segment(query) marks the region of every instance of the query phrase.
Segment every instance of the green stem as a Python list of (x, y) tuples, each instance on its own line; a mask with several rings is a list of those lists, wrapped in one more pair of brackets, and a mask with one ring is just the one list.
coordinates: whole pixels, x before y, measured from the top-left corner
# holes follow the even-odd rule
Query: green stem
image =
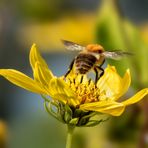
[(68, 132), (67, 137), (66, 144), (66, 148), (71, 148), (72, 142), (72, 138), (73, 132), (75, 127), (73, 126), (69, 126), (68, 124), (68, 130), (67, 134)]

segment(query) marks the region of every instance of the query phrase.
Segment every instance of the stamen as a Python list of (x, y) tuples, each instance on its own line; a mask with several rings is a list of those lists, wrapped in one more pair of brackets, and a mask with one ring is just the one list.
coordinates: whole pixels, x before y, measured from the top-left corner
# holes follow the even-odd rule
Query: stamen
[(70, 78), (68, 78), (68, 79), (70, 83), (71, 86), (72, 82)]
[(88, 84), (89, 86), (91, 82), (91, 79), (89, 79)]
[(86, 100), (86, 97), (83, 97), (81, 101), (81, 104), (84, 104)]
[(83, 76), (82, 74), (80, 81), (81, 84), (83, 81)]
[(76, 84), (75, 82), (75, 78), (73, 78), (73, 83)]
[(93, 102), (95, 102), (99, 100), (100, 93), (98, 87), (97, 89), (97, 85), (93, 82), (91, 78), (86, 81), (85, 82), (87, 83), (84, 83), (84, 77), (85, 79), (84, 75), (75, 75), (74, 77), (68, 78), (69, 82), (69, 86), (74, 90), (72, 91), (75, 91), (77, 95), (78, 102), (81, 104)]

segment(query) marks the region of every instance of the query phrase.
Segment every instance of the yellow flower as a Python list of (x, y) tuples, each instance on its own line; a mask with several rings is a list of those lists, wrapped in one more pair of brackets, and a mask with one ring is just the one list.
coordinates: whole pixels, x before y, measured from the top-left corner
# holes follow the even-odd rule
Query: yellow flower
[(126, 72), (122, 79), (119, 75), (114, 66), (107, 66), (104, 75), (100, 78), (96, 85), (90, 78), (89, 80), (85, 74), (83, 77), (81, 75), (77, 75), (72, 71), (65, 79), (63, 76), (58, 78), (52, 74), (46, 63), (39, 53), (37, 49), (35, 44), (31, 47), (30, 56), (30, 62), (33, 72), (34, 79), (33, 79), (18, 71), (11, 69), (0, 69), (0, 75), (4, 77), (14, 84), (18, 86), (33, 92), (40, 94), (44, 97), (49, 95), (53, 100), (53, 102), (57, 104), (61, 103), (63, 105), (85, 112), (97, 112), (107, 114), (114, 116), (118, 116), (122, 114), (126, 106), (136, 103), (142, 99), (142, 98), (148, 94), (148, 87), (140, 91), (132, 97), (122, 102), (118, 101), (119, 98), (126, 93), (129, 87), (131, 82), (131, 78), (129, 68)]

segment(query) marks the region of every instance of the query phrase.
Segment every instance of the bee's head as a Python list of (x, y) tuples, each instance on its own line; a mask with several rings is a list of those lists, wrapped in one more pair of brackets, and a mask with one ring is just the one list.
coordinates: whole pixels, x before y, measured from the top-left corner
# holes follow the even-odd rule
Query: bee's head
[(95, 44), (90, 44), (86, 46), (86, 50), (90, 52), (97, 53), (101, 53), (105, 50), (104, 49), (101, 45)]

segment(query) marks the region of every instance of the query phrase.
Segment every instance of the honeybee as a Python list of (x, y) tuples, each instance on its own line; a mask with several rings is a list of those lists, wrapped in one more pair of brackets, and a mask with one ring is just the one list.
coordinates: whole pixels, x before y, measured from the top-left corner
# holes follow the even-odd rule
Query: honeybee
[(101, 45), (97, 44), (89, 44), (85, 47), (73, 42), (65, 40), (62, 40), (63, 43), (67, 50), (71, 50), (72, 51), (76, 50), (79, 51), (78, 55), (73, 59), (66, 74), (65, 73), (65, 77), (69, 74), (75, 64), (76, 71), (77, 75), (78, 73), (83, 75), (87, 73), (91, 70), (94, 70), (95, 74), (96, 72), (95, 82), (97, 82), (99, 77), (100, 77), (104, 74), (104, 70), (102, 67), (102, 66), (104, 63), (106, 58), (108, 58), (112, 59), (117, 60), (123, 57), (128, 55), (132, 55), (131, 53), (122, 51), (121, 50), (109, 51), (105, 51), (103, 47)]

